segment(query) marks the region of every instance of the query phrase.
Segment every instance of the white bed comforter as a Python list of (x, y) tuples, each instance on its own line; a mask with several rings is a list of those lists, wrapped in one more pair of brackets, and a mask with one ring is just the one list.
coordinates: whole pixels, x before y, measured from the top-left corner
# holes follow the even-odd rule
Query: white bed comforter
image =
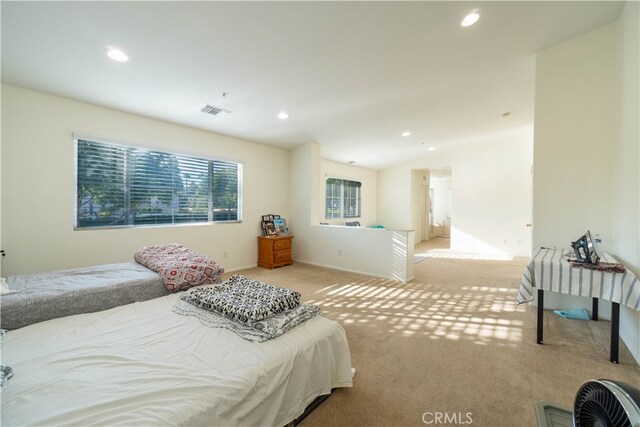
[(196, 318), (174, 314), (171, 309), (180, 295), (168, 296), (104, 311), (51, 320), (9, 332), (2, 346), (2, 363), (13, 367), (14, 375), (2, 393), (1, 425), (6, 426), (43, 425), (200, 425), (217, 426), (240, 425), (265, 425), (282, 426), (299, 416), (312, 400), (336, 387), (350, 387), (352, 383), (350, 355), (344, 331), (340, 325), (320, 316), (313, 318), (276, 339), (261, 343), (246, 341), (229, 330), (206, 328)]

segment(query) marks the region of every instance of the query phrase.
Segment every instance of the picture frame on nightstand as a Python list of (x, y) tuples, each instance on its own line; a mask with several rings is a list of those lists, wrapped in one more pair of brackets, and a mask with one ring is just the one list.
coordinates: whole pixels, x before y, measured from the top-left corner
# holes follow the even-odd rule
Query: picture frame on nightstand
[(277, 230), (274, 224), (270, 222), (265, 224), (266, 236), (276, 236), (277, 234)]
[(282, 236), (286, 236), (290, 234), (289, 226), (287, 227), (285, 219), (279, 215), (275, 214), (267, 214), (261, 216), (261, 227), (263, 236), (267, 237)]
[(274, 224), (276, 230), (276, 234), (279, 236), (288, 234), (286, 228), (286, 224), (284, 219), (280, 218), (278, 219), (274, 219), (273, 225)]

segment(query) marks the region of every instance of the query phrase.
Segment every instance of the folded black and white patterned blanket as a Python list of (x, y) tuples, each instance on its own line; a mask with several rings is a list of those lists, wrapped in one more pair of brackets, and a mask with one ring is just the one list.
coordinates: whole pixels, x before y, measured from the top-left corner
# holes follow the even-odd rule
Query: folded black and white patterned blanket
[(215, 312), (200, 308), (181, 299), (173, 306), (173, 311), (178, 314), (197, 317), (204, 326), (215, 328), (224, 328), (232, 331), (242, 338), (252, 341), (261, 342), (276, 338), (306, 321), (318, 315), (321, 312), (318, 306), (302, 303), (300, 303), (297, 307), (258, 321), (246, 323), (238, 322), (225, 317)]
[(181, 296), (181, 300), (205, 310), (214, 312), (235, 321), (247, 324), (262, 320), (295, 308), (300, 305), (300, 293), (289, 289), (267, 284), (239, 275), (234, 275), (229, 280), (218, 286), (197, 288)]

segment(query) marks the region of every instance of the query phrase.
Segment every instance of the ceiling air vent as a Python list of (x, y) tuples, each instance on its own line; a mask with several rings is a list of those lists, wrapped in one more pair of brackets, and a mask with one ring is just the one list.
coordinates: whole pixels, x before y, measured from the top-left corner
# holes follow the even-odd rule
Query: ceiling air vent
[(219, 107), (216, 107), (208, 104), (201, 108), (202, 112), (216, 116), (220, 113), (232, 113), (229, 111)]

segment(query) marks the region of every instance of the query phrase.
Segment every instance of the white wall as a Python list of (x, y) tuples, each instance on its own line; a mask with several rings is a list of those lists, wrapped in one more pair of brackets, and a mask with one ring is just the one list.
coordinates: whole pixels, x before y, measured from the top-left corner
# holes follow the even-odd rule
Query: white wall
[(531, 240), (530, 229), (525, 226), (531, 221), (531, 170), (533, 137), (530, 129), (516, 135), (491, 141), (425, 154), (424, 158), (390, 169), (379, 172), (378, 183), (378, 214), (380, 223), (392, 227), (406, 229), (415, 228), (411, 215), (411, 169), (450, 167), (452, 176), (451, 237), (451, 248), (458, 251), (530, 256)]
[(566, 246), (589, 229), (603, 238), (603, 249), (610, 251), (612, 247), (614, 194), (613, 187), (617, 104), (616, 53), (616, 24), (614, 23), (546, 50), (537, 55), (536, 68), (533, 220), (534, 228), (534, 246)]
[[(133, 252), (140, 247), (156, 243), (178, 242), (211, 256), (229, 270), (255, 266), (257, 261), (257, 237), (260, 232), (259, 223), (261, 214), (276, 213), (288, 217), (288, 191), (277, 191), (289, 188), (289, 154), (284, 150), (181, 126), (3, 84), (2, 93), (2, 244), (8, 255), (3, 262), (3, 274), (8, 275), (132, 260)], [(210, 224), (121, 229), (74, 231), (74, 146), (71, 134), (75, 131), (146, 147), (242, 162), (244, 166), (243, 222), (234, 224)], [(228, 250), (228, 259), (221, 256)]]
[[(637, 274), (639, 266), (639, 175), (640, 159), (638, 153), (638, 97), (638, 3), (627, 3), (618, 21), (538, 53), (536, 64), (535, 138), (534, 155), (534, 245), (566, 247), (588, 229), (603, 236), (603, 248), (619, 257)], [(640, 314), (622, 306), (620, 336), (640, 363)], [(589, 307), (590, 302), (586, 299), (550, 293), (544, 304), (547, 308)], [(610, 318), (610, 304), (603, 304), (602, 318)]]
[(425, 219), (426, 204), (425, 181), (426, 171), (422, 170), (412, 170), (411, 181), (411, 216), (416, 238), (416, 244), (423, 240), (424, 229), (426, 228)]
[[(413, 232), (397, 231), (327, 225), (317, 225), (323, 221), (324, 205), (324, 175), (321, 171), (333, 166), (327, 162), (322, 166), (323, 162), (320, 157), (320, 146), (312, 142), (290, 151), (291, 173), (290, 187), (291, 195), (291, 230), (294, 235), (292, 256), (297, 261), (401, 281), (407, 281), (413, 279)], [(358, 167), (353, 170), (342, 170), (352, 176), (365, 176), (356, 174)]]
[(303, 230), (298, 229), (295, 240), (297, 240), (293, 255), (296, 261), (346, 271), (405, 282), (412, 280), (414, 276), (413, 269), (414, 265), (413, 261), (415, 240), (413, 231), (403, 230), (392, 230), (369, 228), (362, 228), (326, 225), (311, 225)]
[[(640, 4), (636, 2), (627, 2), (619, 20), (619, 50), (618, 65), (620, 82), (619, 119), (619, 139), (614, 178), (617, 190), (614, 211), (614, 251), (625, 264), (629, 268), (640, 278), (640, 127), (639, 123), (640, 111), (640, 68), (639, 64), (640, 48), (639, 43), (640, 37), (639, 30)], [(640, 364), (640, 314), (627, 307), (621, 307), (621, 325), (637, 324), (637, 328), (630, 328), (625, 337), (625, 341)]]
[(429, 240), (432, 236), (431, 237), (430, 219), (431, 213), (429, 210), (430, 204), (429, 200), (431, 176), (428, 170), (424, 170), (422, 175), (423, 181), (424, 194), (422, 202), (423, 204), (420, 221), (421, 221), (421, 228), (422, 228), (418, 241), (418, 237), (416, 237), (416, 242), (421, 241)]
[(464, 155), (457, 156), (452, 166), (452, 227), (451, 232), (452, 248), (475, 252), (494, 253), (522, 256), (529, 256), (531, 247), (531, 230), (525, 225), (531, 222), (531, 189), (532, 135), (528, 132), (519, 136), (471, 147), (464, 151)]
[(413, 229), (411, 205), (411, 196), (412, 176), (411, 167), (398, 167), (383, 170), (378, 172), (378, 222), (387, 228), (394, 229)]
[(293, 258), (306, 258), (309, 244), (304, 237), (310, 224), (318, 224), (323, 221), (324, 215), (321, 215), (324, 204), (319, 202), (321, 198), (320, 183), (320, 145), (309, 143), (301, 146), (289, 152), (290, 170), (290, 198), (291, 204), (290, 209), (291, 213), (289, 223), (292, 234), (299, 237), (293, 239)]
[(320, 192), (320, 218), (322, 218), (322, 222), (339, 225), (345, 225), (345, 219), (325, 219), (325, 205), (326, 183), (326, 178), (335, 178), (344, 179), (361, 182), (361, 217), (357, 218), (349, 218), (348, 221), (359, 221), (363, 227), (373, 225), (377, 222), (377, 171), (370, 169), (344, 164), (324, 159), (320, 160), (320, 177), (321, 181)]

